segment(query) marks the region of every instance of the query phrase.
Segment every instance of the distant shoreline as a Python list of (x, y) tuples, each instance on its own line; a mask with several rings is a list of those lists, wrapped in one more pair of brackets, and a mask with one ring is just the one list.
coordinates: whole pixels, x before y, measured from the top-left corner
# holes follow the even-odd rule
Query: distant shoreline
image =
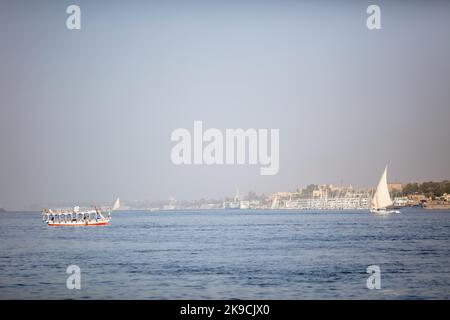
[[(184, 212), (229, 212), (246, 212), (269, 211), (292, 212), (306, 212), (304, 213), (313, 212), (345, 213), (348, 212), (360, 212), (369, 211), (369, 209), (289, 209), (283, 208), (273, 209), (269, 208), (253, 209), (221, 209), (217, 208), (213, 209), (185, 209), (179, 208), (181, 209), (157, 209), (159, 210), (141, 209), (117, 210), (115, 213), (144, 212), (150, 213), (159, 212), (163, 213)], [(450, 206), (440, 207), (442, 206), (431, 206), (433, 207), (414, 208), (408, 207), (400, 208), (400, 210), (409, 210), (413, 211), (418, 210), (422, 211), (423, 213), (432, 212), (446, 212), (450, 213)], [(41, 214), (41, 211), (33, 210), (4, 210), (0, 211), (0, 215), (5, 213), (20, 214)]]

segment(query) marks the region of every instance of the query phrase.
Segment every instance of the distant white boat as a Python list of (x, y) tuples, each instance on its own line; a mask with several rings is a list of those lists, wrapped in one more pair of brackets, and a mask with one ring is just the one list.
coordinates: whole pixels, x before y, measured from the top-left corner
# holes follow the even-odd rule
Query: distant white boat
[(44, 209), (42, 213), (43, 217), (43, 221), (49, 226), (103, 226), (109, 224), (110, 217), (105, 217), (99, 208), (95, 207), (94, 209), (81, 209), (78, 205), (71, 210), (60, 210)]
[(81, 210), (79, 206), (75, 206), (72, 210), (58, 210), (44, 209), (42, 213), (43, 217), (43, 221), (49, 226), (101, 226), (108, 225), (111, 218), (111, 212), (120, 208), (120, 201), (118, 197), (113, 205), (111, 209), (108, 210), (108, 215), (106, 218), (103, 214), (100, 208), (95, 207), (94, 209), (82, 209)]
[(119, 196), (114, 203), (111, 210), (114, 211), (119, 209), (120, 207), (120, 201)]
[(240, 203), (239, 188), (236, 189), (236, 194), (233, 200), (234, 201), (229, 202), (227, 206), (228, 209), (239, 209), (241, 208)]
[(393, 202), (390, 196), (387, 183), (387, 166), (386, 166), (377, 186), (377, 187), (372, 199), (370, 212), (375, 214), (386, 215), (393, 213), (401, 213), (397, 210), (388, 210), (387, 208), (393, 205)]
[(273, 200), (271, 205), (271, 209), (277, 209), (279, 206), (278, 200), (278, 196), (275, 196)]

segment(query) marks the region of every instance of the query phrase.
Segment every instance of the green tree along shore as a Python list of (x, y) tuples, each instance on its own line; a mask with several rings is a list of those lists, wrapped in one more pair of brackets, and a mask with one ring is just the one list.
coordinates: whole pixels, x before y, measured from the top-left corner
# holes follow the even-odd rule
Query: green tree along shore
[(439, 197), (446, 193), (446, 194), (450, 194), (450, 181), (446, 180), (439, 182), (433, 182), (413, 183), (409, 183), (403, 186), (403, 190), (402, 191), (403, 195), (419, 194), (423, 194), (428, 197)]

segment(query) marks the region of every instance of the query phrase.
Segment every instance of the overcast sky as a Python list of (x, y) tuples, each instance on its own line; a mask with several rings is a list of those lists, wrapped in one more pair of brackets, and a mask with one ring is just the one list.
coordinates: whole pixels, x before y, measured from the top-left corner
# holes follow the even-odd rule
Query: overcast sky
[[(293, 189), (312, 183), (352, 184), (356, 186), (376, 185), (385, 164), (389, 164), (388, 180), (401, 182), (450, 179), (450, 1), (440, 1), (153, 1), (0, 1), (0, 207), (19, 209), (38, 203), (60, 201), (71, 203), (112, 201), (118, 194), (122, 199), (157, 200), (173, 196), (179, 199), (216, 198), (233, 195), (238, 185), (243, 194), (251, 190), (262, 193)], [(193, 130), (193, 120), (202, 120), (205, 128), (280, 128), (280, 170), (276, 176), (261, 176), (257, 165), (225, 166), (175, 166), (170, 160), (171, 132), (178, 127)], [(366, 7), (376, 2), (381, 8), (382, 30), (369, 31), (366, 26)], [(71, 31), (66, 28), (66, 7), (74, 3), (81, 6), (81, 30)]]

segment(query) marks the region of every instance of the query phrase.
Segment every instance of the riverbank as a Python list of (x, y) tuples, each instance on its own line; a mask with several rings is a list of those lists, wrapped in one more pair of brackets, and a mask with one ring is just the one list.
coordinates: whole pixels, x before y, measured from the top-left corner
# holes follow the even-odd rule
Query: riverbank
[(434, 201), (430, 201), (423, 205), (424, 209), (431, 210), (450, 210), (450, 204), (448, 201), (432, 200)]

